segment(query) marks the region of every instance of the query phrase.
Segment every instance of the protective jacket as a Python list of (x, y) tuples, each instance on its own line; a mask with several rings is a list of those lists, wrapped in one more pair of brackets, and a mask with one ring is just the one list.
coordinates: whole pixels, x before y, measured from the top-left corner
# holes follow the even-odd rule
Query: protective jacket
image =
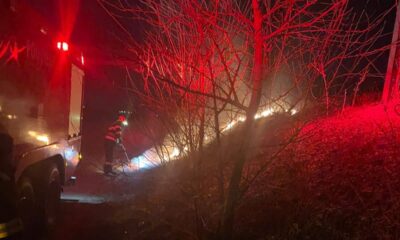
[(122, 130), (122, 122), (120, 121), (115, 121), (107, 130), (107, 132), (105, 136), (105, 139), (116, 143), (120, 142), (121, 138)]

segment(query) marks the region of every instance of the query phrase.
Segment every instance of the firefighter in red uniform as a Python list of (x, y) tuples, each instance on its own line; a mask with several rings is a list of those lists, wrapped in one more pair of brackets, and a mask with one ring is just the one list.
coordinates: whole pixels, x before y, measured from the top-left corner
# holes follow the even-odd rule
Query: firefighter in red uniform
[(0, 239), (20, 239), (22, 228), (22, 224), (20, 220), (17, 215), (17, 211), (16, 202), (17, 204), (16, 190), (14, 176), (14, 168), (12, 165), (12, 158), (13, 140), (2, 125), (0, 123)]
[(124, 115), (120, 115), (117, 121), (116, 121), (109, 127), (105, 136), (105, 162), (104, 167), (103, 169), (105, 174), (115, 174), (113, 171), (112, 166), (114, 149), (117, 144), (121, 143), (121, 139), (122, 131), (123, 126), (126, 125), (126, 118)]

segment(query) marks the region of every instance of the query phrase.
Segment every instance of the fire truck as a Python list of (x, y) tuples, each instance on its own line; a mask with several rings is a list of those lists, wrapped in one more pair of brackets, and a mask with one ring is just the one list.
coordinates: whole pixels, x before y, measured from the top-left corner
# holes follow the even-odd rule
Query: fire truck
[(29, 1), (0, 0), (0, 124), (13, 139), (13, 164), (18, 207), (25, 229), (30, 230), (51, 225), (55, 222), (62, 189), (69, 181), (74, 179), (74, 172), (81, 158), (81, 138), (84, 68), (84, 60), (82, 52), (67, 40), (63, 34), (54, 29), (48, 21), (29, 5)]

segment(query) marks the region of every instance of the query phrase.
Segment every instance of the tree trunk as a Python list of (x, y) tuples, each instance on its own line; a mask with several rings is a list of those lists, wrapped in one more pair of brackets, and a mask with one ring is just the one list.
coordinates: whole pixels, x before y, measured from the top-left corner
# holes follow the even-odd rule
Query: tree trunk
[(232, 175), (230, 180), (224, 208), (224, 213), (222, 217), (222, 230), (221, 235), (222, 239), (227, 240), (232, 238), (233, 227), (235, 215), (235, 211), (241, 194), (240, 185), (244, 164), (246, 160), (250, 142), (252, 129), (254, 122), (254, 117), (257, 111), (261, 98), (262, 82), (263, 48), (262, 25), (262, 15), (259, 7), (258, 0), (252, 0), (254, 37), (254, 53), (252, 81), (253, 82), (252, 93), (249, 108), (247, 112), (247, 117), (243, 131), (243, 141), (241, 142), (237, 156), (234, 160), (234, 165)]
[(394, 98), (398, 97), (399, 77), (400, 72), (399, 63), (399, 48), (397, 43), (399, 38), (400, 22), (400, 2), (397, 7), (396, 18), (394, 26), (393, 34), (392, 39), (392, 44), (391, 46), (387, 69), (382, 96), (382, 102), (385, 103)]

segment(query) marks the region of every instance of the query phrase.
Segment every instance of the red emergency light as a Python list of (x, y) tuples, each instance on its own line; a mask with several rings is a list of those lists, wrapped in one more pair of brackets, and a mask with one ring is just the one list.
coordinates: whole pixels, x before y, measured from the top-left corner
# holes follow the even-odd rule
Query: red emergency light
[(69, 48), (68, 43), (64, 42), (57, 42), (57, 47), (58, 49), (63, 51), (65, 52), (69, 50)]

